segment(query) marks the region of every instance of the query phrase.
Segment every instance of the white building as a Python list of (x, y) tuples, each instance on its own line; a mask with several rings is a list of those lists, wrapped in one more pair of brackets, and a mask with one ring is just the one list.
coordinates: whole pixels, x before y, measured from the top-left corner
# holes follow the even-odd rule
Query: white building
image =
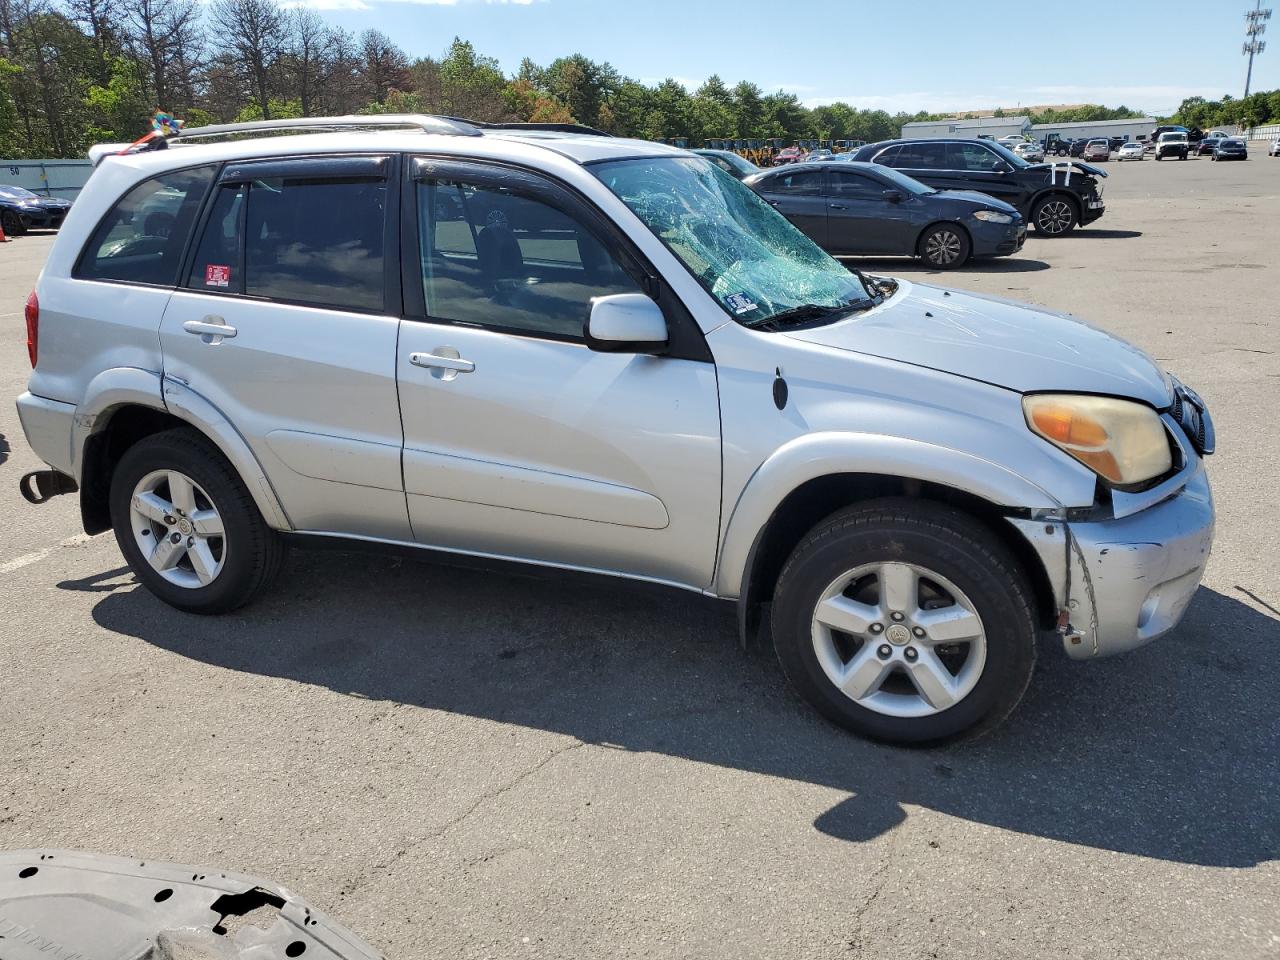
[(1003, 137), (1027, 134), (1033, 129), (1027, 116), (1007, 117), (985, 117), (915, 122), (904, 124), (901, 131), (901, 137), (907, 139), (971, 139), (983, 136), (999, 139)]
[(1158, 124), (1154, 118), (1143, 117), (1138, 119), (1108, 120), (1085, 122), (1034, 124), (1030, 129), (1031, 136), (1042, 141), (1051, 134), (1065, 140), (1119, 137), (1128, 140), (1149, 139)]

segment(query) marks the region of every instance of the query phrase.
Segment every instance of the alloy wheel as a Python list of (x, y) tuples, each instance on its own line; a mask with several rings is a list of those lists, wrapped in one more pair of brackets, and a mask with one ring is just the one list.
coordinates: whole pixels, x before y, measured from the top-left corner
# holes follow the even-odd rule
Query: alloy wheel
[(1048, 234), (1059, 234), (1068, 229), (1072, 221), (1072, 212), (1068, 203), (1063, 200), (1050, 200), (1041, 206), (1037, 219), (1037, 226)]
[(173, 470), (158, 470), (147, 474), (136, 485), (130, 503), (130, 520), (134, 538), (142, 555), (155, 571), (171, 583), (184, 588), (194, 589), (207, 586), (215, 580), (225, 565), (228, 547), (221, 515), (212, 500), (202, 488), (183, 473)]
[(929, 235), (925, 242), (924, 249), (925, 259), (931, 263), (943, 266), (953, 264), (960, 255), (962, 246), (960, 237), (953, 231), (946, 229), (940, 229)]
[(983, 622), (969, 598), (951, 581), (917, 564), (900, 562), (864, 564), (841, 575), (821, 594), (812, 615), (811, 631), (814, 650), (826, 676), (844, 695), (865, 708), (892, 717), (928, 717), (954, 706), (974, 690), (986, 666), (987, 646)]

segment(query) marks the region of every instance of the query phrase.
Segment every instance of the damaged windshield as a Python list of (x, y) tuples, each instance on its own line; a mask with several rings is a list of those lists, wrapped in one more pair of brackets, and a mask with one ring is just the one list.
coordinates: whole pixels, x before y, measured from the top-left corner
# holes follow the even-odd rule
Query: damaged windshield
[(784, 319), (811, 320), (861, 306), (870, 306), (874, 300), (857, 277), (829, 256), (750, 189), (703, 158), (666, 157), (613, 161), (594, 165), (591, 169), (683, 263), (731, 317), (750, 327)]

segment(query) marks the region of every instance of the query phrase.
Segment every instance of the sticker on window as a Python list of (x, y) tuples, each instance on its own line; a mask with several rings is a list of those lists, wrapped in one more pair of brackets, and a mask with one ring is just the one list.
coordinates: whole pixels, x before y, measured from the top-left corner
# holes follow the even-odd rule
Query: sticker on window
[(208, 264), (205, 270), (205, 285), (209, 287), (220, 287), (224, 288), (229, 287), (231, 269), (229, 265), (222, 265)]
[(727, 306), (733, 311), (735, 315), (740, 315), (751, 311), (757, 309), (757, 304), (752, 301), (745, 293), (734, 293), (728, 295), (724, 298)]

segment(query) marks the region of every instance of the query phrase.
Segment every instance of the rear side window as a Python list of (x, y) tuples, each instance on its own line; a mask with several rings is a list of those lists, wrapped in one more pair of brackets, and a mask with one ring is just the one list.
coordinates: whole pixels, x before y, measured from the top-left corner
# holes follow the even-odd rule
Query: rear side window
[(815, 170), (783, 174), (777, 174), (769, 178), (763, 188), (763, 192), (773, 194), (785, 194), (793, 196), (820, 196), (823, 190), (823, 173)]
[(209, 293), (239, 294), (275, 300), (344, 309), (384, 311), (385, 307), (385, 265), (384, 248), (387, 207), (387, 183), (382, 178), (316, 179), (276, 177), (220, 186), (206, 222), (185, 285)]
[(99, 224), (82, 253), (74, 275), (79, 278), (167, 286), (176, 285), (183, 251), (205, 194), (214, 175), (213, 165), (169, 173), (144, 181), (133, 188), (120, 199)]

